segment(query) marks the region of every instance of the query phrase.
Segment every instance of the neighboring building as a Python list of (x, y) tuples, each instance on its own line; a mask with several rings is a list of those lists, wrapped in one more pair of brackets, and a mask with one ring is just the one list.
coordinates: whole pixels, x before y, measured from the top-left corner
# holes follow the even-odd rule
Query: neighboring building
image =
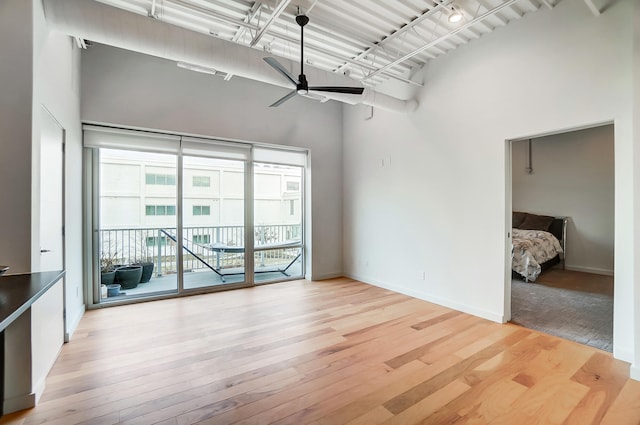
[[(125, 151), (101, 150), (100, 189), (100, 229), (175, 227), (176, 215), (176, 161), (174, 156)], [(183, 218), (186, 227), (241, 226), (244, 221), (244, 198), (243, 163), (211, 159), (185, 158), (184, 173), (185, 178), (183, 191), (184, 205)], [(302, 169), (294, 167), (264, 164), (255, 166), (254, 213), (256, 226), (267, 225), (301, 224)]]

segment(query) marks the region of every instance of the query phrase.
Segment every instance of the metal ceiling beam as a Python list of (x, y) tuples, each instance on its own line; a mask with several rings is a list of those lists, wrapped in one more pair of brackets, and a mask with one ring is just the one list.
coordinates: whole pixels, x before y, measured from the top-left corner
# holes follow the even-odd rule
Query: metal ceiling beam
[[(368, 55), (381, 48), (381, 45), (387, 43), (412, 29), (418, 24), (434, 15), (440, 8), (444, 8), (453, 2), (453, 0), (445, 0), (441, 2), (436, 2), (435, 6), (411, 21), (401, 28), (385, 37), (385, 38), (381, 40), (373, 47), (371, 47), (363, 51), (353, 59), (358, 60)], [(343, 69), (346, 64), (342, 64), (338, 69), (339, 70)]]
[(249, 47), (255, 47), (261, 39), (266, 33), (275, 21), (284, 11), (289, 4), (290, 4), (291, 0), (282, 0), (274, 10), (267, 22), (265, 24), (258, 32), (251, 42)]
[[(256, 1), (244, 19), (244, 23), (245, 22), (249, 23), (255, 16), (261, 7), (262, 3), (261, 1)], [(240, 26), (232, 38), (232, 42), (238, 42), (245, 32), (247, 28), (243, 26)]]
[(153, 0), (151, 6), (148, 16), (153, 18), (156, 19), (158, 18), (156, 12), (156, 0)]
[[(262, 6), (262, 2), (259, 0), (255, 1), (251, 8), (244, 19), (245, 22), (249, 23), (255, 16)], [(237, 43), (244, 34), (246, 30), (246, 27), (242, 26), (238, 28), (238, 29), (232, 38), (232, 42)], [(224, 77), (224, 81), (228, 81), (235, 75), (231, 73), (227, 73)]]
[(319, 0), (314, 0), (312, 4), (307, 8), (306, 12), (307, 14), (311, 12), (311, 11), (317, 4)]
[[(494, 18), (499, 21), (502, 26), (506, 26), (508, 24), (508, 20), (505, 19), (502, 15), (498, 14), (494, 14)], [(477, 0), (477, 2), (488, 10), (491, 10), (491, 5), (486, 2), (488, 1), (482, 0)]]
[(535, 11), (539, 9), (539, 6), (535, 4), (532, 0), (523, 0), (524, 3), (528, 4), (533, 11)]
[[(374, 66), (361, 62), (355, 60), (351, 58), (346, 58), (329, 50), (319, 47), (309, 47), (309, 45), (305, 45), (305, 51), (307, 52), (311, 51), (317, 54), (318, 53), (342, 61), (348, 62), (354, 65), (372, 70), (376, 70), (379, 69)], [(386, 71), (382, 73), (387, 76), (409, 84), (417, 85), (421, 86), (423, 85), (415, 82), (395, 74), (392, 72), (387, 72)], [(289, 36), (282, 35), (278, 35), (279, 39), (292, 43), (299, 43), (299, 40)]]
[(585, 3), (590, 10), (596, 17), (600, 15), (602, 13), (592, 0), (584, 0)]
[[(479, 8), (484, 5), (478, 1), (477, 9), (473, 12), (465, 5), (459, 5), (461, 4), (456, 5), (457, 9), (463, 11), (469, 16), (476, 17), (479, 12)], [(490, 25), (486, 22), (482, 22), (478, 23), (483, 27), (489, 32), (493, 32), (495, 28), (494, 26)], [(467, 28), (468, 31), (476, 35), (476, 38), (479, 38), (482, 33), (479, 30), (471, 28)], [(476, 32), (480, 32), (480, 35), (476, 34)], [(486, 8), (488, 9), (490, 8), (485, 6)]]
[(257, 31), (260, 30), (258, 26), (243, 21), (243, 20), (232, 18), (222, 13), (186, 2), (182, 0), (163, 0), (165, 8), (172, 3), (176, 7), (180, 7), (189, 11), (194, 11), (204, 16), (237, 26), (243, 26), (249, 29)]
[[(248, 29), (258, 31), (259, 27), (243, 20), (235, 19), (218, 12), (200, 7), (190, 3), (180, 0), (164, 0), (164, 4), (165, 8), (170, 5), (187, 10), (195, 11), (201, 15), (207, 17)], [(305, 46), (305, 49), (331, 57), (340, 61), (346, 61), (358, 66), (364, 67), (370, 70), (374, 70), (379, 69), (375, 67), (332, 52), (326, 49), (315, 47), (310, 47)], [(383, 75), (390, 77), (409, 84), (419, 84), (398, 75), (392, 72), (384, 72)], [(299, 44), (299, 41), (293, 37), (280, 34), (277, 36), (282, 40), (294, 44)]]
[(490, 10), (479, 16), (450, 32), (404, 56), (366, 76), (363, 80), (366, 80), (386, 71), (404, 61), (414, 56), (427, 49), (435, 46), (445, 40), (446, 40), (459, 32), (497, 13), (501, 10), (512, 5), (520, 0), (509, 0), (504, 3)]
[(551, 10), (552, 8), (553, 10), (553, 5), (551, 4), (549, 0), (540, 0), (547, 8)]

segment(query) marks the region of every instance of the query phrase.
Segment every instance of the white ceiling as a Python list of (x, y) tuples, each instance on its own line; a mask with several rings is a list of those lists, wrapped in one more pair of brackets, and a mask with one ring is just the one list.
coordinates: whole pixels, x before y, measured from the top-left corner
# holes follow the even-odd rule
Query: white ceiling
[[(185, 28), (297, 61), (300, 57), (300, 30), (294, 19), (299, 10), (311, 19), (304, 32), (305, 61), (318, 68), (348, 75), (368, 86), (374, 86), (388, 79), (398, 80), (410, 84), (419, 84), (411, 80), (413, 73), (429, 61), (541, 8), (552, 8), (562, 0), (256, 0), (96, 0), (102, 3)], [(452, 25), (448, 18), (453, 8), (464, 16), (461, 22)]]

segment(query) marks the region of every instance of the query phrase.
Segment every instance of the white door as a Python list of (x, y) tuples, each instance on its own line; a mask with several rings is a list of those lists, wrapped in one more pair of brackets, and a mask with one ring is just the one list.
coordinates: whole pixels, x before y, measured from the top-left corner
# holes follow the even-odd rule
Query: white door
[(41, 110), (40, 157), (40, 254), (40, 271), (60, 270), (64, 269), (64, 182), (64, 140), (65, 136), (64, 129), (44, 106)]

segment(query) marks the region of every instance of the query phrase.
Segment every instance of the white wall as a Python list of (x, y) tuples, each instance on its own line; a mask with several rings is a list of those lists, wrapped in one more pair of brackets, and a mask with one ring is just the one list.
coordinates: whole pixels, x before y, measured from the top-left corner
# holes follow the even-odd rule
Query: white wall
[[(421, 107), (413, 114), (399, 115), (377, 110), (371, 120), (365, 121), (363, 107), (345, 108), (344, 133), (344, 225), (345, 267), (347, 275), (498, 321), (505, 320), (509, 310), (505, 301), (507, 266), (507, 213), (512, 208), (506, 195), (507, 141), (610, 121), (615, 123), (615, 237), (614, 356), (633, 362), (634, 358), (633, 306), (635, 271), (634, 214), (640, 216), (634, 208), (634, 169), (640, 169), (640, 161), (633, 158), (634, 135), (632, 131), (632, 80), (633, 0), (621, 0), (595, 18), (582, 1), (562, 1), (553, 10), (543, 9), (435, 60), (421, 72), (425, 85), (417, 95)], [(390, 167), (380, 167), (382, 158), (390, 159)]]
[(47, 28), (41, 1), (33, 0), (34, 39), (33, 48), (33, 102), (29, 105), (32, 109), (32, 155), (29, 161), (32, 165), (31, 174), (33, 183), (31, 187), (31, 221), (32, 243), (31, 247), (32, 271), (39, 270), (40, 245), (39, 240), (39, 205), (40, 157), (39, 153), (41, 108), (45, 107), (55, 118), (65, 130), (65, 223), (65, 309), (66, 313), (65, 330), (67, 340), (75, 329), (84, 311), (82, 248), (82, 175), (81, 171), (82, 149), (80, 114), (80, 54), (70, 37), (51, 31)]
[[(39, 121), (41, 104), (51, 110), (67, 130), (67, 161), (79, 161), (80, 146), (79, 99), (78, 95), (79, 55), (73, 56), (69, 38), (50, 34), (46, 30), (40, 1), (8, 0), (0, 2), (0, 55), (3, 59), (0, 68), (0, 84), (2, 91), (0, 98), (0, 188), (2, 199), (0, 206), (0, 223), (2, 234), (0, 242), (0, 263), (9, 265), (11, 274), (38, 271), (39, 248), (39, 164), (39, 152), (40, 132)], [(12, 368), (6, 374), (5, 412), (32, 406), (36, 396), (33, 385), (41, 385), (41, 379), (47, 365), (43, 363), (36, 363), (37, 382), (32, 382), (32, 341), (30, 313), (25, 313), (7, 330), (6, 339), (7, 359), (12, 359)], [(82, 285), (81, 246), (80, 174), (79, 170), (67, 170), (67, 192), (66, 196), (67, 220), (67, 291), (77, 291)], [(72, 332), (83, 311), (82, 290), (71, 296), (67, 295), (67, 333)], [(53, 322), (61, 323), (63, 309), (60, 296), (46, 305), (58, 313)], [(62, 328), (52, 344), (44, 343), (51, 352), (57, 353), (62, 335)], [(75, 97), (72, 83), (75, 77)], [(41, 358), (35, 353), (36, 362)]]
[(235, 77), (226, 83), (222, 78), (180, 69), (173, 62), (111, 47), (97, 45), (82, 54), (82, 119), (88, 121), (259, 142), (311, 148), (311, 215), (312, 219), (311, 240), (312, 251), (311, 278), (316, 279), (342, 275), (342, 202), (341, 195), (342, 171), (341, 150), (342, 106), (334, 102), (321, 103), (298, 97), (277, 108), (268, 108), (270, 104), (285, 94), (287, 90)]
[[(637, 146), (640, 136), (640, 2), (636, 2), (635, 9), (632, 15), (635, 23), (633, 49), (634, 53), (633, 68), (633, 136)], [(640, 380), (640, 338), (635, 338), (635, 359), (631, 368), (631, 375), (635, 380)], [(635, 329), (640, 329), (640, 291), (636, 290), (634, 294), (634, 317)], [(634, 223), (640, 221), (640, 195), (634, 198)], [(634, 149), (634, 164), (640, 163), (640, 149)], [(640, 249), (636, 249), (633, 258), (635, 264), (640, 264)], [(640, 226), (634, 226), (633, 234), (636, 240), (640, 239)], [(640, 187), (640, 173), (635, 173), (635, 187)]]
[(0, 240), (0, 263), (10, 266), (10, 273), (29, 272), (31, 265), (31, 226), (31, 123), (32, 71), (33, 67), (32, 46), (33, 40), (32, 3), (22, 0), (5, 0), (0, 3), (0, 55), (3, 63), (0, 67), (0, 84), (2, 91), (0, 98), (0, 144), (2, 151), (0, 158), (0, 193), (2, 197), (0, 204), (0, 229), (2, 236)]
[(532, 154), (533, 174), (527, 172), (529, 145), (528, 140), (513, 142), (512, 153), (512, 202), (513, 210), (568, 217), (565, 264), (567, 269), (602, 274), (613, 274), (614, 259), (614, 129), (612, 125), (598, 127), (532, 139)]

